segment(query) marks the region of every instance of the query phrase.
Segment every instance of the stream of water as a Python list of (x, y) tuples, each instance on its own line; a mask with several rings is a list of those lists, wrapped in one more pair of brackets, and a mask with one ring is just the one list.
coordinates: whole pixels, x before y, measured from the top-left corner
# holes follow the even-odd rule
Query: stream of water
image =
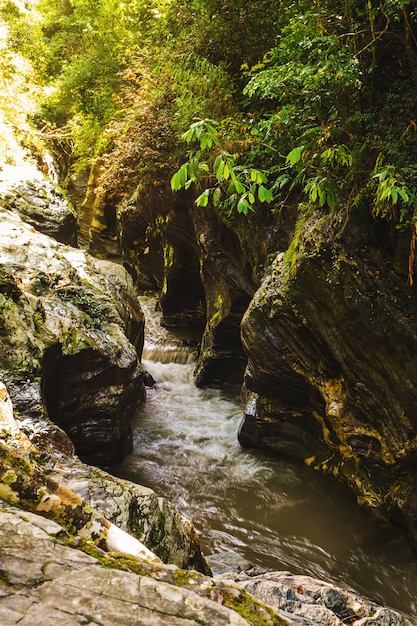
[(243, 413), (238, 390), (199, 389), (194, 386), (192, 355), (159, 326), (152, 308), (152, 301), (144, 300), (141, 305), (147, 310), (147, 337), (142, 363), (156, 381), (155, 387), (148, 389), (146, 405), (140, 412), (134, 425), (134, 450), (116, 470), (117, 474), (154, 489), (193, 522), (200, 535), (204, 554), (234, 551), (255, 564), (312, 576), (347, 587), (404, 613), (417, 625), (417, 564), (404, 537), (391, 529), (382, 529), (358, 507), (353, 497), (339, 484), (323, 477), (303, 465), (281, 460), (262, 452), (244, 450), (238, 444), (237, 431)]

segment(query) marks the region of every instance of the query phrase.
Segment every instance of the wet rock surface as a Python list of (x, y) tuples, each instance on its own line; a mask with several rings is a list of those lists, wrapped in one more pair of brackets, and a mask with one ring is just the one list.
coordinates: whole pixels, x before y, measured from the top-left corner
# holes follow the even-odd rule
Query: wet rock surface
[(353, 623), (357, 626), (373, 625), (400, 626), (410, 625), (409, 620), (394, 611), (377, 605), (345, 590), (307, 576), (297, 576), (287, 572), (271, 572), (263, 574), (254, 575), (240, 574), (232, 578), (234, 582), (267, 605), (272, 607), (286, 615), (301, 618), (300, 622), (306, 624), (319, 624), (323, 626), (340, 626)]
[(252, 247), (241, 242), (238, 236), (212, 208), (208, 211), (194, 205), (192, 198), (163, 189), (158, 192), (141, 188), (119, 211), (120, 225), (120, 246), (124, 261), (139, 289), (159, 291), (164, 325), (170, 328), (184, 328), (201, 341), (196, 372), (196, 381), (199, 386), (218, 385), (242, 382), (246, 361), (240, 338), (240, 321), (257, 287), (252, 270), (254, 249), (261, 255), (255, 242)]
[[(26, 222), (31, 225), (37, 230), (65, 244), (77, 245), (78, 226), (76, 213), (57, 186), (35, 168), (26, 166), (21, 168), (15, 167), (3, 168), (0, 177), (0, 206), (15, 212)], [(28, 170), (26, 176), (22, 175)]]
[[(417, 358), (416, 292), (408, 285), (406, 273), (400, 270), (407, 267), (407, 256), (385, 232), (379, 232), (385, 226), (363, 218), (356, 223), (352, 215), (347, 225), (341, 214), (316, 216), (307, 219), (285, 256), (277, 257), (267, 277), (255, 296), (242, 322), (242, 336), (248, 359), (245, 381), (248, 392), (245, 417), (239, 434), (242, 445), (267, 448), (277, 453), (302, 459), (313, 467), (341, 479), (354, 491), (360, 503), (380, 516), (406, 528), (415, 547), (417, 542), (415, 471), (417, 422), (416, 417), (417, 389), (415, 385)], [(390, 242), (392, 249), (381, 250), (381, 241)]]
[(130, 448), (130, 419), (144, 397), (143, 373), (138, 362), (143, 343), (143, 316), (129, 276), (121, 266), (95, 259), (82, 251), (63, 245), (36, 231), (12, 212), (0, 208), (1, 229), (0, 234), (0, 370), (11, 391), (19, 417), (48, 417), (69, 434), (82, 458), (100, 465), (105, 465), (124, 455)]

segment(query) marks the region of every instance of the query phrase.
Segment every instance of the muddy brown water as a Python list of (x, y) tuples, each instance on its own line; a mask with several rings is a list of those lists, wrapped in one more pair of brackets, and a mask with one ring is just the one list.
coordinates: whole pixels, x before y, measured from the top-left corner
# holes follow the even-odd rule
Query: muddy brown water
[(160, 334), (151, 307), (147, 314), (148, 338), (145, 346), (143, 364), (156, 380), (155, 386), (147, 391), (147, 401), (134, 422), (134, 451), (115, 470), (116, 474), (152, 488), (171, 503), (193, 522), (200, 536), (204, 553), (233, 552), (258, 565), (313, 576), (345, 587), (402, 612), (417, 625), (417, 560), (412, 554), (405, 537), (395, 530), (381, 527), (366, 513), (358, 507), (354, 498), (343, 486), (320, 475), (304, 465), (276, 458), (263, 452), (242, 449), (237, 442), (237, 431), (243, 413), (238, 390), (199, 389), (194, 386), (192, 353), (178, 346), (165, 330)]

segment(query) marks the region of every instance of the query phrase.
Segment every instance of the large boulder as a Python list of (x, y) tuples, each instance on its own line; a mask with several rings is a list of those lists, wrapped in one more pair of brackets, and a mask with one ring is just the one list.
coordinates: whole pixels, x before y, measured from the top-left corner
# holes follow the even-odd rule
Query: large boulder
[(56, 184), (38, 170), (35, 165), (26, 163), (21, 166), (3, 166), (0, 175), (0, 206), (13, 211), (20, 215), (24, 221), (30, 224), (39, 231), (63, 243), (77, 246), (78, 223), (76, 213), (68, 200), (58, 188)]
[(417, 387), (415, 381), (417, 358), (416, 292), (407, 282), (407, 251), (384, 223), (374, 221), (363, 207), (348, 215), (341, 211), (330, 214), (318, 213), (303, 217), (299, 224), (292, 244), (286, 254), (277, 256), (266, 279), (256, 294), (242, 322), (242, 339), (249, 360), (246, 373), (247, 405), (239, 436), (242, 445), (267, 448), (280, 454), (299, 458), (313, 467), (343, 480), (356, 494), (359, 502), (380, 516), (406, 528), (417, 548), (417, 492), (415, 478), (417, 455)]
[[(116, 537), (119, 545), (125, 547), (131, 544), (131, 537), (140, 542), (132, 545), (133, 551), (139, 550), (147, 556), (146, 550), (150, 550), (153, 562), (162, 561), (187, 569), (193, 569), (209, 575), (210, 570), (201, 552), (200, 542), (193, 525), (164, 500), (160, 498), (150, 489), (113, 476), (97, 468), (82, 463), (69, 447), (63, 448), (62, 441), (66, 436), (62, 432), (57, 446), (57, 437), (46, 436), (49, 444), (45, 446), (45, 437), (37, 447), (33, 437), (26, 434), (19, 426), (15, 418), (12, 403), (6, 387), (0, 382), (0, 497), (27, 510), (38, 512), (64, 525), (67, 531), (85, 540), (87, 529), (94, 533), (95, 543), (98, 543), (98, 524), (103, 528), (101, 541), (113, 541), (110, 535), (105, 539), (105, 524), (109, 523), (118, 529)], [(71, 506), (65, 508), (69, 501)]]
[(46, 415), (69, 435), (82, 459), (104, 466), (120, 458), (129, 450), (131, 443), (131, 418), (144, 398), (143, 372), (138, 362), (143, 343), (143, 315), (129, 275), (121, 266), (104, 261), (98, 261), (82, 251), (62, 245), (23, 222), (15, 213), (0, 207), (0, 373), (9, 386), (17, 412), (21, 418), (37, 416), (42, 418)]
[(54, 458), (54, 462), (45, 467), (46, 475), (76, 493), (93, 508), (99, 511), (110, 521), (120, 528), (137, 538), (166, 563), (170, 563), (185, 569), (193, 569), (208, 574), (210, 571), (201, 553), (200, 541), (192, 524), (162, 498), (158, 497), (152, 489), (131, 482), (111, 475), (104, 471), (81, 463), (75, 459), (66, 459), (63, 463)]

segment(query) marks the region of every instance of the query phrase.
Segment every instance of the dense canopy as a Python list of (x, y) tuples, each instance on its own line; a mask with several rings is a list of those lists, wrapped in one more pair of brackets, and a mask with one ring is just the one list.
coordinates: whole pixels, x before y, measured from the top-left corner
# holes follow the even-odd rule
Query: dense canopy
[[(281, 208), (295, 203), (304, 211), (327, 205), (330, 211), (338, 202), (363, 203), (401, 228), (414, 223), (417, 126), (415, 91), (417, 79), (417, 18), (414, 3), (400, 0), (335, 2), (330, 0), (231, 2), (227, 0), (150, 1), (88, 0), (19, 1), (2, 0), (3, 44), (1, 51), (1, 74), (6, 96), (2, 113), (9, 116), (16, 85), (25, 92), (28, 82), (37, 87), (37, 109), (31, 110), (33, 126), (47, 139), (53, 139), (58, 156), (67, 171), (88, 169), (97, 156), (106, 155), (106, 172), (101, 181), (102, 192), (116, 198), (132, 192), (144, 174), (158, 182), (168, 179), (185, 163), (181, 173), (174, 179), (173, 188), (199, 186), (199, 203), (204, 207), (210, 200), (226, 212), (236, 209), (246, 215), (262, 203)], [(28, 80), (21, 86), (22, 60)], [(187, 131), (192, 123), (198, 132)]]

